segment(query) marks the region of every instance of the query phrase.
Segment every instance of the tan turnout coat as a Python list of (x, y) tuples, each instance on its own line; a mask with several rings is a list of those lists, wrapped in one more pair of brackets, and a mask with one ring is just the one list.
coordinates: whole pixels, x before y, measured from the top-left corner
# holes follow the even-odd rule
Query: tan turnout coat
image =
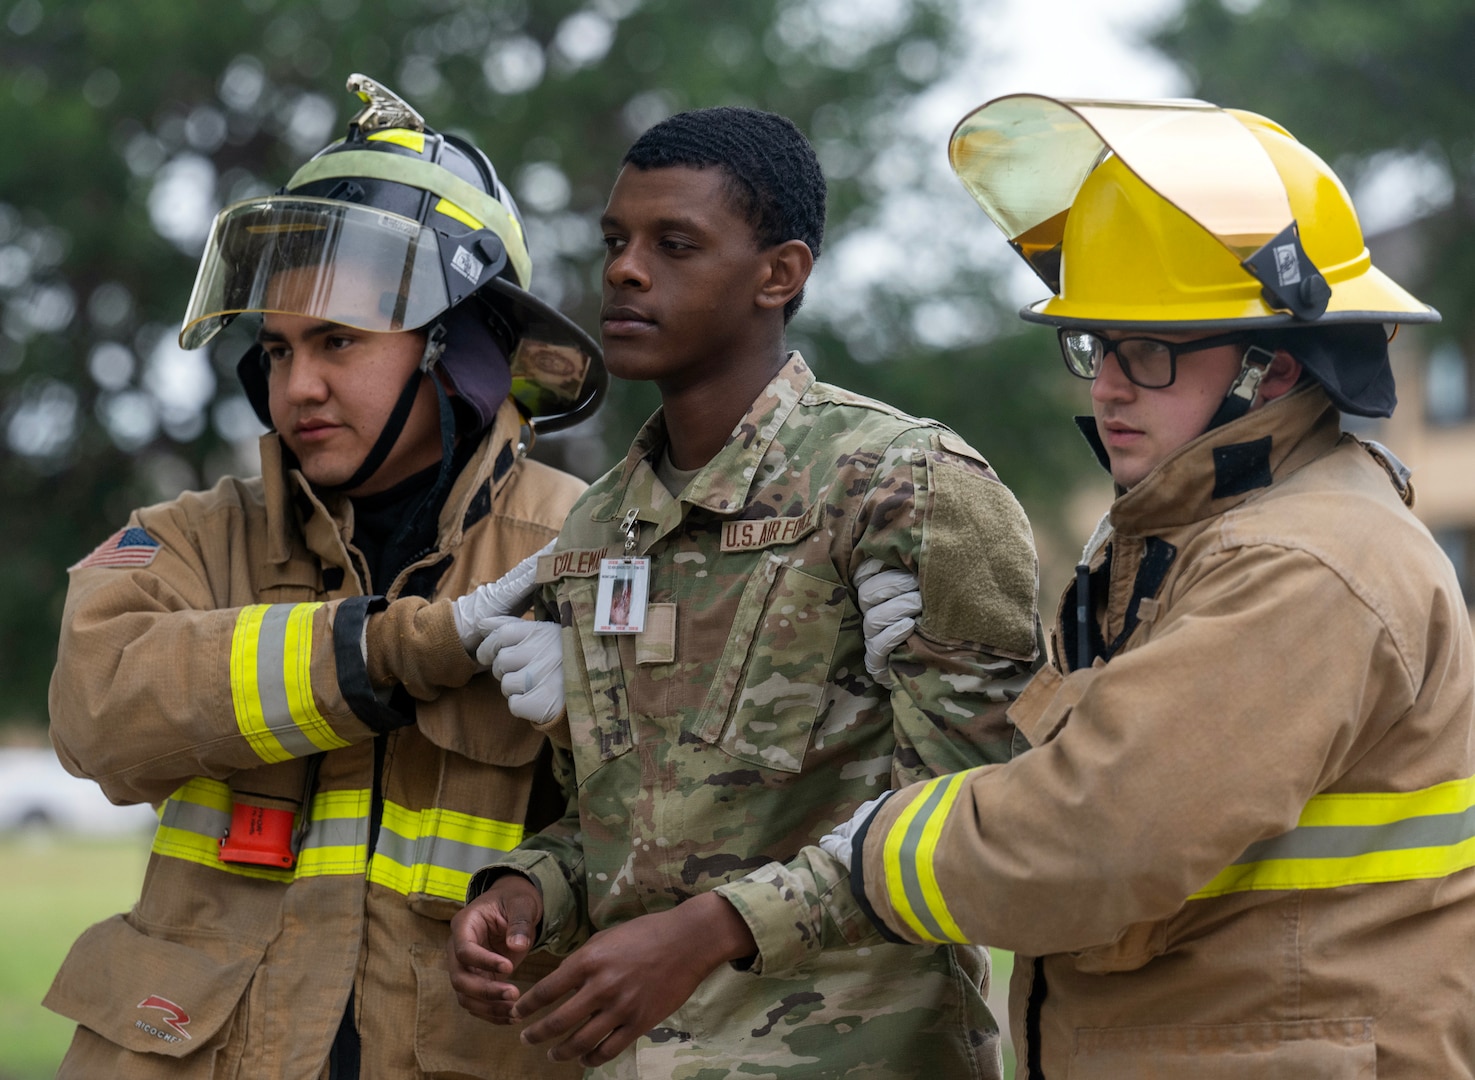
[(1111, 507), (1112, 531), (1092, 557), (1096, 651), (1108, 659), (1074, 671), (1073, 594), (1062, 605), (1053, 666), (1042, 671), (1009, 712), (1033, 748), (1016, 759), (905, 789), (884, 806), (864, 838), (863, 888), (881, 920), (909, 940), (961, 937), (1017, 951), (1010, 1014), (1022, 1077), (1065, 1080), (1113, 1078), (1451, 1080), (1475, 1071), (1475, 662), (1468, 614), (1450, 563), (1406, 506), (1379, 455), (1339, 429), (1337, 413), (1317, 386), (1296, 392), (1186, 445)]
[[(51, 697), (52, 741), (70, 771), (95, 779), (112, 800), (159, 804), (160, 817), (141, 897), (132, 911), (91, 927), (73, 947), (45, 1002), (79, 1025), (62, 1077), (314, 1078), (325, 1075), (328, 1053), (352, 990), (366, 1078), (549, 1076), (543, 1052), (520, 1047), (514, 1028), (490, 1026), (459, 1009), (442, 960), (449, 919), (460, 906), (471, 871), (516, 845), (546, 764), (543, 737), (510, 716), (491, 676), (477, 674), (455, 634), (448, 604), (402, 599), (369, 624), (367, 670), (362, 643), (368, 591), (453, 598), (498, 575), (551, 539), (583, 486), (577, 479), (518, 457), (516, 412), (507, 404), (457, 480), (440, 517), (438, 546), (387, 588), (368, 589), (349, 544), (351, 507), (343, 499), (320, 500), (297, 472), (284, 469), (276, 436), (263, 438), (263, 479), (222, 481), (211, 490), (138, 511), (130, 519), (133, 566), (120, 566), (116, 539), (73, 569)], [(293, 870), (224, 864), (217, 849), (236, 802), (293, 810), (308, 821)], [(398, 685), (417, 698), (414, 723), (384, 704), (384, 691)], [(545, 970), (534, 961), (518, 974), (529, 983)], [(367, 848), (373, 818), (380, 822), (376, 850)]]

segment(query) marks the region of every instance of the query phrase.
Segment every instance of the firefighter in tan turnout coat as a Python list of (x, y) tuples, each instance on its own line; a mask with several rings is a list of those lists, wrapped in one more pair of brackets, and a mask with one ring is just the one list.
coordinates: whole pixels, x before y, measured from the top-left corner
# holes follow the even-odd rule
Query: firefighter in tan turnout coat
[(154, 802), (161, 810), (142, 895), (134, 910), (91, 927), (72, 949), (45, 1004), (79, 1023), (63, 1077), (498, 1077), (551, 1075), (544, 1056), (458, 1009), (443, 964), (448, 920), (460, 907), (471, 871), (516, 845), (552, 779), (542, 736), (513, 716), (472, 656), (488, 594), (456, 600), (552, 540), (582, 483), (523, 457), (526, 432), (577, 421), (597, 404), (604, 376), (597, 346), (525, 289), (530, 270), (516, 207), (478, 148), (428, 129), (413, 111), (368, 79), (349, 80), (366, 103), (343, 139), (311, 160), (280, 194), (227, 207), (211, 232), (180, 343), (198, 348), (234, 317), (253, 312), (261, 328), (238, 370), (255, 409), (276, 430), (262, 439), (262, 474), (134, 512), (126, 526), (73, 568), (51, 698), (53, 741), (63, 762), (119, 802)]
[(1020, 95), (993, 101), (965, 119), (952, 137), (951, 160), (965, 184), (1056, 294), (1023, 314), (1056, 327), (1069, 370), (1091, 381), (1093, 416), (1085, 426), (1119, 491), (1059, 609), (1053, 656), (1009, 712), (1029, 750), (1012, 760), (907, 787), (851, 824), (850, 843), (823, 845), (851, 857), (852, 884), (890, 936), (914, 942), (985, 942), (1018, 952), (1009, 1007), (1021, 1078), (1457, 1078), (1475, 1071), (1475, 710), (1470, 621), (1451, 565), (1412, 512), (1407, 474), (1388, 451), (1340, 430), (1338, 411), (1386, 417), (1395, 403), (1384, 324), (1433, 321), (1437, 315), (1372, 267), (1346, 192), (1322, 161), (1265, 118), (1197, 103), (1078, 103)]

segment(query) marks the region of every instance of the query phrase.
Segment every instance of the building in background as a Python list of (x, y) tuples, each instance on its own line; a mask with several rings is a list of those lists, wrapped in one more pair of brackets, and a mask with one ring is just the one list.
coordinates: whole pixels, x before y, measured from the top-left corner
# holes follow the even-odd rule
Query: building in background
[[(1408, 327), (1394, 339), (1390, 347), (1400, 401), (1392, 419), (1373, 422), (1344, 417), (1351, 431), (1386, 444), (1412, 471), (1416, 498), (1413, 511), (1428, 527), (1455, 566), (1467, 605), (1475, 609), (1475, 363), (1475, 341), (1441, 332), (1443, 327)], [(1438, 214), (1367, 239), (1376, 264), (1398, 281), (1417, 281), (1421, 276), (1424, 238), (1438, 233)]]

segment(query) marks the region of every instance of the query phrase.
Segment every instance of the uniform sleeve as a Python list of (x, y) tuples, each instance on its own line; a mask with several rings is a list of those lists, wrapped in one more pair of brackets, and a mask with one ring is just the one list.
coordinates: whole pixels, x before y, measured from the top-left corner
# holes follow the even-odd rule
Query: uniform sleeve
[(486, 890), (495, 879), (508, 871), (524, 874), (537, 884), (543, 900), (543, 917), (535, 947), (547, 949), (557, 955), (567, 955), (588, 939), (594, 931), (590, 917), (577, 789), (571, 752), (554, 745), (554, 769), (568, 799), (564, 814), (560, 819), (522, 842), (502, 859), (480, 870), (473, 878), (467, 896), (468, 901)]
[[(930, 434), (925, 441), (895, 444), (888, 449), (860, 508), (849, 572), (872, 557), (917, 575), (924, 605), (916, 630), (891, 656), (892, 787), (1009, 758), (1013, 732), (1005, 714), (1038, 663), (1040, 640), (1036, 620), (1037, 568), (1030, 528), (1016, 500), (978, 454), (955, 436)], [(773, 974), (792, 970), (823, 948), (877, 943), (884, 937), (851, 892), (847, 867), (812, 845), (784, 864), (775, 862), (718, 889), (742, 914), (759, 945), (754, 972)], [(837, 821), (845, 821), (858, 799), (837, 807)]]
[[(231, 547), (228, 530), (202, 539), (174, 504), (137, 513), (119, 536), (131, 537), (129, 557), (121, 557), (116, 536), (72, 569), (49, 700), (52, 741), (68, 770), (96, 780), (113, 802), (160, 802), (191, 777), (224, 778), (235, 772), (342, 747), (414, 720), (384, 703), (386, 689), (407, 683), (411, 692), (433, 692), (430, 681), (459, 686), (476, 670), (456, 638), (448, 603), (398, 602), (378, 615), (370, 598), (322, 603), (231, 604)], [(365, 640), (379, 639), (372, 664), (365, 661)]]
[[(1195, 582), (1184, 582), (1151, 641), (1102, 665), (1063, 676), (1049, 668), (1026, 693), (1036, 747), (1013, 761), (911, 786), (886, 802), (869, 827), (855, 865), (857, 886), (886, 927), (904, 940), (982, 942), (1035, 956), (1111, 944), (1132, 924), (1167, 918), (1258, 841), (1295, 828), (1307, 801), (1357, 760), (1414, 701), (1414, 681), (1383, 622), (1340, 578), (1309, 554), (1265, 546), (1218, 555)], [(1302, 653), (1318, 649), (1333, 627), (1338, 654), (1368, 661), (1339, 666), (1337, 679)]]
[[(590, 916), (583, 844), (585, 823), (581, 822), (577, 781), (573, 756), (568, 748), (567, 715), (557, 719), (548, 732), (553, 746), (554, 771), (567, 800), (562, 818), (528, 837), (502, 859), (480, 870), (473, 878), (468, 893), (468, 901), (482, 892), (499, 876), (509, 870), (527, 875), (538, 885), (545, 906), (537, 946), (563, 956), (579, 946), (594, 932)], [(558, 606), (553, 588), (547, 587), (538, 595), (534, 607), (535, 618), (552, 621)], [(572, 631), (565, 627), (565, 656), (571, 647), (567, 639)], [(573, 677), (565, 667), (565, 678)]]

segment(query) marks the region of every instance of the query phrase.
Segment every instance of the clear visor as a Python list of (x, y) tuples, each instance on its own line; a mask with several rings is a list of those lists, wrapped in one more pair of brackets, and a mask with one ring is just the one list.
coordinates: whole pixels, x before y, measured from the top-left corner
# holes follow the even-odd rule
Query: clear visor
[(276, 196), (237, 203), (222, 210), (212, 226), (180, 335), (180, 345), (187, 350), (203, 346), (235, 316), (248, 312), (299, 315), (379, 333), (421, 328), (448, 307), (448, 296), (436, 233), (409, 219), (371, 208), (329, 199)]
[(1217, 106), (1194, 100), (1149, 102), (1058, 100), (1035, 95), (1014, 95), (993, 100), (966, 116), (956, 127), (949, 144), (950, 163), (968, 191), (1054, 291), (1058, 249), (1064, 236), (1066, 216), (1086, 177), (1111, 152), (1146, 184), (1226, 246), (1241, 262), (1287, 228), (1294, 220), (1284, 186), (1267, 153), (1243, 123)]

